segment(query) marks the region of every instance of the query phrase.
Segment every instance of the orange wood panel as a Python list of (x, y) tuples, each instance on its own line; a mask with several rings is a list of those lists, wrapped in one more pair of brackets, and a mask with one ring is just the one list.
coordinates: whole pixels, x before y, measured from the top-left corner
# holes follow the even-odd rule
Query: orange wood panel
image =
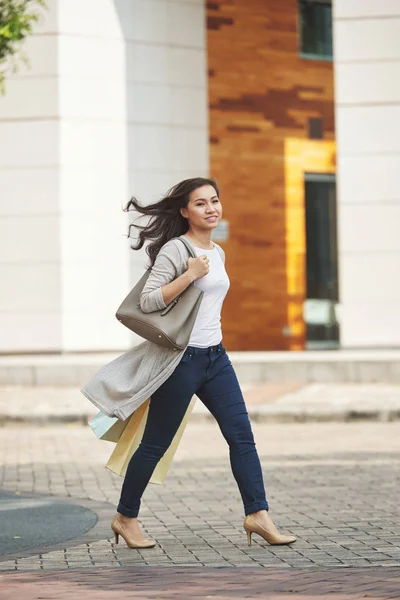
[[(224, 216), (229, 221), (230, 239), (222, 244), (226, 252), (231, 286), (223, 311), (224, 341), (230, 350), (296, 350), (304, 347), (304, 325), (302, 321), (302, 307), (305, 287), (304, 260), (305, 247), (304, 230), (303, 165), (306, 152), (308, 169), (321, 172), (328, 164), (327, 152), (335, 152), (332, 143), (326, 151), (326, 141), (334, 139), (333, 65), (325, 61), (301, 59), (298, 52), (297, 0), (216, 0), (207, 3), (208, 35), (210, 150), (210, 171), (220, 185)], [(310, 118), (322, 118), (325, 140), (310, 142), (309, 150), (297, 150), (294, 142), (308, 139), (308, 122)], [(288, 169), (287, 162), (294, 161), (300, 165), (297, 171)]]

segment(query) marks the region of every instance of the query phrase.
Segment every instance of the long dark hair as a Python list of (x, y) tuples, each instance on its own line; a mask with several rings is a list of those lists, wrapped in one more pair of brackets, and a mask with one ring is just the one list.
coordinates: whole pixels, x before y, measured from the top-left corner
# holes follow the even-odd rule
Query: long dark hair
[(220, 195), (216, 182), (212, 179), (198, 177), (184, 180), (172, 187), (160, 201), (143, 207), (134, 196), (128, 203), (124, 209), (126, 212), (135, 210), (141, 214), (151, 217), (147, 225), (140, 225), (133, 222), (129, 227), (129, 237), (131, 237), (132, 227), (139, 230), (138, 241), (130, 247), (135, 250), (141, 249), (146, 241), (151, 240), (145, 249), (153, 266), (158, 253), (163, 245), (170, 240), (183, 234), (188, 231), (188, 220), (181, 215), (180, 209), (184, 208), (188, 205), (190, 193), (195, 190), (205, 185), (211, 185), (215, 190), (217, 195)]

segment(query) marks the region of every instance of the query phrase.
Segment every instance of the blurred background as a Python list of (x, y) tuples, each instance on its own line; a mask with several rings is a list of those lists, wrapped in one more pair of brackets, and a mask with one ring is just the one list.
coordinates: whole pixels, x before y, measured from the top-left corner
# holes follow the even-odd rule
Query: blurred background
[(288, 350), (387, 349), (400, 347), (400, 196), (398, 183), (400, 140), (400, 3), (396, 0), (148, 0), (47, 0), (45, 9), (33, 1), (24, 3), (41, 15), (21, 47), (30, 64), (21, 63), (16, 73), (6, 72), (4, 95), (0, 96), (0, 354), (111, 352), (127, 349), (137, 342), (114, 318), (115, 309), (145, 267), (145, 254), (132, 251), (126, 237), (129, 216), (120, 210), (133, 194), (145, 203), (159, 199), (171, 185), (186, 177), (212, 175), (220, 186), (224, 218), (214, 237), (226, 251), (231, 287), (224, 309), (224, 340), (228, 350)]

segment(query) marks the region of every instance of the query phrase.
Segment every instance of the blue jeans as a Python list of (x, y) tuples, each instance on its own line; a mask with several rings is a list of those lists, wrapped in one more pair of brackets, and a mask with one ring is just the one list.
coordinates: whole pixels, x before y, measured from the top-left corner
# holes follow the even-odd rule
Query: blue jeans
[(229, 446), (231, 467), (241, 495), (246, 515), (259, 510), (268, 509), (260, 464), (247, 411), (235, 372), (223, 346), (221, 344), (208, 348), (188, 347), (178, 365), (172, 374), (151, 397), (147, 422), (141, 443), (129, 462), (117, 511), (128, 517), (138, 517), (141, 498), (157, 464), (170, 445), (186, 412), (192, 396), (196, 394), (215, 418)]

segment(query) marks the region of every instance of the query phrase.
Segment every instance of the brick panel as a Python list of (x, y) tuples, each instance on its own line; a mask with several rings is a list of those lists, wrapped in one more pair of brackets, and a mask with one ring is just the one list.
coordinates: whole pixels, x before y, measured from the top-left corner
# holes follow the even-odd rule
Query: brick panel
[[(292, 195), (288, 193), (285, 175), (290, 157), (285, 149), (287, 138), (305, 140), (308, 136), (310, 118), (322, 119), (323, 141), (310, 140), (313, 145), (334, 139), (333, 65), (325, 61), (301, 59), (298, 52), (297, 0), (220, 0), (207, 4), (210, 126), (210, 171), (220, 184), (224, 215), (230, 223), (230, 239), (222, 245), (226, 251), (231, 287), (223, 312), (224, 340), (229, 350), (275, 350), (302, 349), (304, 345), (304, 326), (301, 315), (305, 284), (296, 287), (296, 298), (291, 297), (289, 272), (293, 267), (291, 240), (288, 230), (294, 228), (288, 217), (303, 225), (304, 220), (288, 204)], [(305, 250), (304, 242), (296, 253), (300, 277), (304, 275), (303, 263)], [(307, 166), (313, 168), (312, 158), (308, 158)], [(294, 185), (302, 187), (301, 180)]]

